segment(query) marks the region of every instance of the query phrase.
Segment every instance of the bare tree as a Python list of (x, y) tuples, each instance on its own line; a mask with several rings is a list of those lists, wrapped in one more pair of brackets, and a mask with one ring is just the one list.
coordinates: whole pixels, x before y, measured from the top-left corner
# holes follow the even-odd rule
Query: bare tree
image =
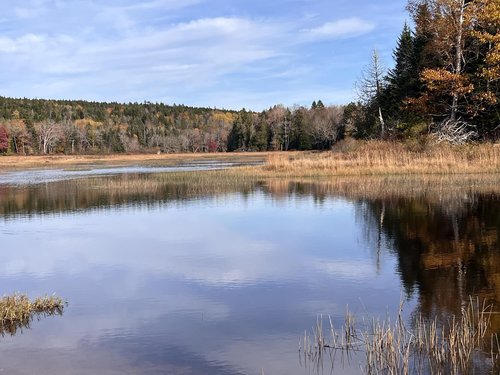
[(462, 144), (468, 143), (472, 141), (477, 138), (478, 134), (475, 129), (475, 127), (463, 121), (454, 120), (450, 118), (443, 121), (432, 134), (435, 140), (439, 143), (445, 142), (457, 145)]
[(360, 80), (356, 84), (356, 89), (360, 100), (366, 104), (375, 104), (378, 110), (378, 115), (381, 128), (381, 138), (384, 138), (385, 128), (385, 123), (381, 106), (381, 97), (384, 86), (384, 78), (386, 74), (386, 69), (381, 62), (377, 50), (373, 50), (371, 63), (363, 70)]
[(59, 140), (60, 130), (56, 122), (52, 120), (46, 120), (36, 125), (36, 129), (38, 134), (39, 146), (40, 150), (45, 154), (47, 154), (51, 152)]
[(272, 138), (271, 143), (274, 150), (288, 150), (289, 144), (290, 142), (291, 124), (290, 118), (288, 116), (288, 110), (282, 105), (277, 105), (270, 109), (267, 114), (267, 119), (269, 127), (272, 133)]
[(332, 106), (328, 107), (312, 109), (308, 113), (308, 121), (310, 124), (310, 132), (316, 145), (319, 145), (323, 148), (329, 148), (338, 138), (342, 124), (343, 118), (343, 108), (338, 106)]

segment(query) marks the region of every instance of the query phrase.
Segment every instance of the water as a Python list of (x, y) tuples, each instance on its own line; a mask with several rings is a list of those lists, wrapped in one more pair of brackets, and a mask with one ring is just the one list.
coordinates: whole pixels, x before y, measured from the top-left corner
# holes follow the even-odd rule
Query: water
[(183, 172), (192, 172), (206, 170), (218, 170), (237, 166), (259, 164), (256, 163), (220, 162), (216, 161), (194, 161), (171, 166), (146, 166), (142, 165), (132, 166), (124, 166), (106, 167), (90, 166), (73, 170), (48, 168), (50, 169), (39, 169), (15, 171), (7, 171), (0, 174), (0, 185), (31, 185), (72, 179), (85, 178), (95, 176), (115, 176), (125, 174)]
[[(70, 302), (63, 315), (38, 320), (20, 334), (0, 338), (0, 368), (8, 374), (116, 374), (129, 373), (162, 374), (261, 374), (309, 374), (315, 371), (299, 360), (299, 338), (314, 325), (318, 314), (331, 315), (335, 323), (342, 322), (346, 307), (359, 316), (383, 316), (394, 313), (403, 298), (407, 317), (413, 314), (456, 313), (471, 294), (485, 298), (497, 308), (500, 288), (500, 196), (496, 192), (497, 182), (458, 187), (446, 181), (401, 185), (379, 180), (350, 180), (334, 182), (260, 181), (211, 182), (144, 171), (129, 170), (119, 174), (73, 176), (71, 172), (48, 172), (50, 178), (6, 177), (0, 185), (0, 293), (25, 292), (32, 296), (56, 293)], [(336, 373), (359, 373), (359, 358), (350, 363)], [(500, 322), (493, 320), (492, 331), (500, 332)]]

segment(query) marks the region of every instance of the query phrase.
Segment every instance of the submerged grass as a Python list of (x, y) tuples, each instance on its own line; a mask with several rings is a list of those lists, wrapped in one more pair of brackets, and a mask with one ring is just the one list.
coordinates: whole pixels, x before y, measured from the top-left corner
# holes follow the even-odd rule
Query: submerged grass
[(483, 373), (497, 374), (500, 369), (500, 341), (497, 334), (487, 335), (491, 316), (491, 308), (484, 303), (472, 299), (463, 308), (460, 316), (451, 315), (445, 323), (436, 319), (426, 319), (421, 316), (414, 318), (411, 326), (407, 326), (402, 315), (403, 307), (402, 303), (393, 323), (389, 317), (383, 320), (372, 319), (370, 324), (358, 324), (351, 313), (347, 312), (344, 324), (337, 329), (329, 316), (329, 327), (326, 335), (323, 326), (323, 316), (319, 317), (311, 335), (305, 332), (299, 350), (305, 361), (313, 362), (319, 369), (327, 352), (332, 363), (338, 359), (333, 353), (340, 352), (343, 360), (353, 352), (363, 353), (365, 360), (361, 366), (364, 374), (469, 374), (478, 370)]
[(0, 298), (0, 333), (2, 336), (6, 334), (14, 335), (19, 329), (28, 328), (33, 319), (53, 315), (62, 315), (66, 303), (60, 297), (54, 296), (49, 296), (41, 297), (31, 300), (25, 294), (14, 294)]

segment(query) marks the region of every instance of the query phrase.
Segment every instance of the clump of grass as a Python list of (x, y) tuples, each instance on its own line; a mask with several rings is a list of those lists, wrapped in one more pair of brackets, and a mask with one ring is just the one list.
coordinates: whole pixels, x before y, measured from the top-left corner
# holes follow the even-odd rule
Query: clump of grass
[(49, 296), (41, 297), (31, 300), (25, 294), (14, 294), (0, 298), (0, 333), (2, 336), (6, 334), (15, 335), (18, 330), (24, 328), (29, 328), (30, 324), (34, 318), (40, 318), (45, 316), (58, 315), (62, 315), (66, 303), (60, 297), (54, 296)]
[(362, 366), (364, 374), (468, 374), (474, 371), (474, 366), (487, 367), (492, 374), (499, 370), (500, 343), (497, 334), (487, 335), (490, 324), (491, 308), (472, 299), (463, 308), (460, 316), (451, 316), (447, 322), (439, 322), (437, 318), (427, 320), (418, 315), (410, 328), (406, 325), (402, 316), (402, 303), (394, 323), (388, 318), (381, 320), (373, 319), (369, 326), (360, 328), (348, 311), (344, 325), (339, 329), (335, 328), (329, 317), (329, 340), (323, 332), (323, 318), (318, 318), (311, 337), (306, 333), (300, 344), (300, 351), (306, 361), (312, 361), (318, 368), (327, 351), (333, 362), (337, 357), (331, 353), (340, 351), (343, 358), (351, 352), (365, 353), (365, 362)]

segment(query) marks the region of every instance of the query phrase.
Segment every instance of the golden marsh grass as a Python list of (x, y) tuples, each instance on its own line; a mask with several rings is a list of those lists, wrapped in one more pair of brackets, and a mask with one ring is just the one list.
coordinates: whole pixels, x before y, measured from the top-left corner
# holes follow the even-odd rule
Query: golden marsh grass
[(28, 328), (33, 319), (52, 315), (62, 315), (66, 303), (60, 297), (54, 296), (49, 296), (41, 297), (31, 300), (25, 294), (14, 294), (0, 298), (0, 335), (8, 334), (13, 335), (21, 328)]
[(226, 170), (227, 174), (266, 177), (284, 176), (289, 177), (306, 177), (352, 175), (427, 174), (457, 174), (500, 173), (500, 146), (490, 143), (456, 146), (441, 144), (413, 145), (400, 142), (345, 140), (335, 146), (333, 151), (319, 152), (301, 152), (297, 151), (281, 152), (215, 153), (181, 154), (124, 154), (102, 155), (61, 155), (39, 156), (0, 156), (0, 169), (48, 167), (62, 167), (67, 168), (97, 165), (154, 165), (163, 166), (174, 165), (184, 162), (209, 161), (240, 162), (264, 162), (264, 165), (232, 168)]
[(291, 155), (282, 154), (270, 155), (261, 169), (269, 174), (297, 176), (348, 175), (429, 174), (463, 174), (486, 173), (500, 173), (500, 148), (492, 144), (457, 146), (429, 146), (425, 149), (416, 151), (401, 143), (373, 141), (357, 142), (346, 151), (337, 151), (318, 153), (303, 153)]

